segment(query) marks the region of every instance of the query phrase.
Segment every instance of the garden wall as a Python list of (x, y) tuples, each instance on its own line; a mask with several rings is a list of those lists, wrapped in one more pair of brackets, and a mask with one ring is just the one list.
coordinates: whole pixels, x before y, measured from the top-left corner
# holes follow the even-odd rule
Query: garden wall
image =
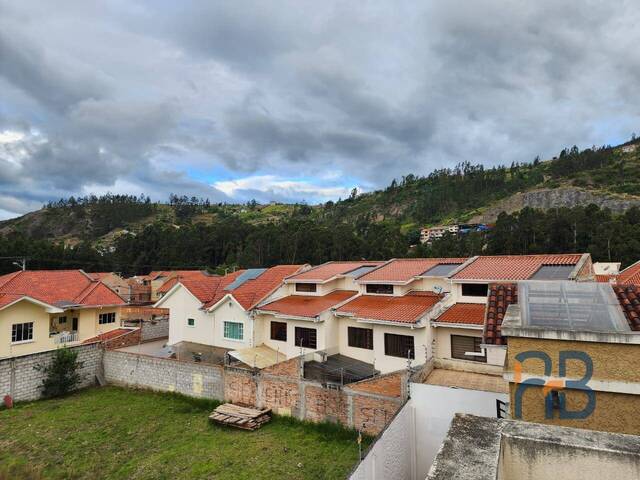
[(306, 380), (301, 377), (300, 358), (295, 358), (258, 371), (238, 367), (213, 365), (159, 358), (145, 355), (110, 350), (104, 352), (104, 375), (107, 382), (126, 386), (147, 388), (155, 390), (177, 392), (191, 396), (209, 398), (272, 409), (275, 413), (317, 422), (326, 421), (338, 422), (350, 427), (359, 428), (371, 434), (378, 434), (402, 406), (406, 398), (406, 387), (407, 375), (405, 371), (385, 375), (346, 386), (342, 390), (329, 389), (317, 382)]
[[(37, 365), (46, 365), (50, 363), (56, 351), (48, 351), (0, 360), (0, 401), (6, 395), (11, 395), (14, 401), (25, 401), (38, 399), (41, 395), (40, 387), (44, 378), (44, 373), (35, 369)], [(78, 360), (83, 364), (78, 372), (81, 376), (81, 383), (77, 388), (81, 388), (96, 384), (96, 377), (101, 375), (102, 369), (102, 350), (97, 342), (96, 344), (74, 346), (69, 348), (78, 352)]]
[(177, 392), (185, 395), (222, 400), (224, 396), (224, 390), (223, 367), (221, 366), (167, 359), (138, 354), (109, 350), (104, 352), (104, 377), (107, 382), (125, 386), (145, 388), (160, 391)]
[(156, 318), (151, 320), (146, 320), (142, 322), (142, 341), (148, 341), (163, 338), (168, 338), (169, 334), (169, 317)]

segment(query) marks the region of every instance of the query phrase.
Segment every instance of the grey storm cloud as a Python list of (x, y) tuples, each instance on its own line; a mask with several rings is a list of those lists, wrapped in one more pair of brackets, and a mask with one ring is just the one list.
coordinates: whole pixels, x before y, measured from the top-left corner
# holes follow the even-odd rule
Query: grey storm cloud
[(68, 1), (63, 10), (44, 0), (0, 1), (0, 215), (19, 214), (55, 197), (105, 191), (143, 193), (163, 200), (170, 192), (209, 197), (212, 201), (297, 199), (320, 201), (354, 186), (377, 188), (406, 173), (423, 174), (464, 160), (491, 165), (551, 156), (566, 146), (621, 142), (640, 129), (640, 101), (635, 92), (640, 81), (640, 12), (632, 1), (511, 1), (345, 2), (277, 1), (95, 2)]

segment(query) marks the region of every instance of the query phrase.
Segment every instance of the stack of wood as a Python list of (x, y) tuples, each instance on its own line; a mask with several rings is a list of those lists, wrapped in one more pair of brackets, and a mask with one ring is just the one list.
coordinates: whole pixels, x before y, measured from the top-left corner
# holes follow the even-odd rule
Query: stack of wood
[(219, 406), (210, 414), (209, 419), (217, 423), (236, 427), (248, 430), (256, 430), (269, 421), (271, 417), (271, 409), (256, 409), (227, 403)]

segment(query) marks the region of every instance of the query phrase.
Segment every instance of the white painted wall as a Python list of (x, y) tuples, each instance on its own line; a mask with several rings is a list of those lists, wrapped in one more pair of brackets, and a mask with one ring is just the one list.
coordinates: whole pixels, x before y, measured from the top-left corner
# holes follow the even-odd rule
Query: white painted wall
[[(196, 298), (185, 288), (180, 285), (171, 295), (166, 298), (161, 306), (169, 309), (169, 338), (168, 343), (172, 345), (183, 341), (203, 344), (208, 345), (215, 345), (215, 340), (212, 316), (201, 310), (201, 302)], [(195, 321), (195, 326), (191, 327), (187, 325), (187, 318), (193, 318)]]
[(452, 292), (457, 303), (478, 303), (487, 304), (487, 296), (462, 296), (462, 283), (452, 283)]
[[(318, 322), (302, 320), (281, 319), (269, 314), (260, 314), (255, 316), (256, 334), (256, 345), (263, 344), (285, 355), (290, 358), (300, 355), (301, 351), (300, 347), (295, 346), (295, 327), (310, 328), (316, 329), (317, 341), (317, 350), (324, 350), (333, 345), (327, 344), (326, 325), (322, 322)], [(279, 341), (270, 339), (270, 321), (283, 322), (287, 323), (287, 341)], [(303, 353), (308, 353), (315, 350), (305, 348)], [(332, 316), (329, 312), (328, 315)]]
[[(230, 298), (227, 298), (218, 305), (214, 311), (209, 313), (213, 319), (214, 339), (214, 345), (220, 347), (235, 350), (254, 346), (253, 343), (253, 322), (248, 312), (243, 309), (236, 301)], [(243, 323), (243, 341), (224, 338), (224, 321)]]
[(376, 441), (363, 460), (357, 467), (349, 478), (351, 480), (377, 480), (381, 479), (410, 480), (415, 477), (415, 459), (414, 450), (411, 446), (414, 438), (414, 410), (410, 405), (406, 404), (395, 417), (392, 422)]
[(411, 383), (410, 388), (411, 398), (378, 439), (350, 477), (350, 480), (424, 480), (433, 461), (445, 437), (455, 413), (466, 413), (489, 417), (496, 417), (496, 399), (506, 401), (509, 395), (487, 392)]
[(451, 359), (451, 335), (455, 335), (475, 337), (482, 337), (483, 332), (481, 329), (459, 328), (437, 327), (433, 327), (436, 345), (434, 351), (434, 355), (436, 358)]
[(415, 409), (415, 427), (416, 471), (415, 480), (424, 480), (433, 461), (445, 437), (455, 413), (464, 413), (490, 417), (496, 417), (496, 400), (508, 401), (508, 394), (463, 389), (431, 385), (410, 383), (410, 390), (411, 398), (409, 404)]

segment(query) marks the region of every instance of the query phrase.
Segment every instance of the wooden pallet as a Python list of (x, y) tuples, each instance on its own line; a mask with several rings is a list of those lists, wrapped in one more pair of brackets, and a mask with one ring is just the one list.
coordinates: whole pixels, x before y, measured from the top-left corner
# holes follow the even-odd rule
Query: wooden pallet
[(232, 426), (243, 429), (250, 430), (256, 430), (269, 421), (271, 417), (271, 409), (256, 409), (227, 403), (219, 406), (208, 416), (210, 420), (219, 424)]

